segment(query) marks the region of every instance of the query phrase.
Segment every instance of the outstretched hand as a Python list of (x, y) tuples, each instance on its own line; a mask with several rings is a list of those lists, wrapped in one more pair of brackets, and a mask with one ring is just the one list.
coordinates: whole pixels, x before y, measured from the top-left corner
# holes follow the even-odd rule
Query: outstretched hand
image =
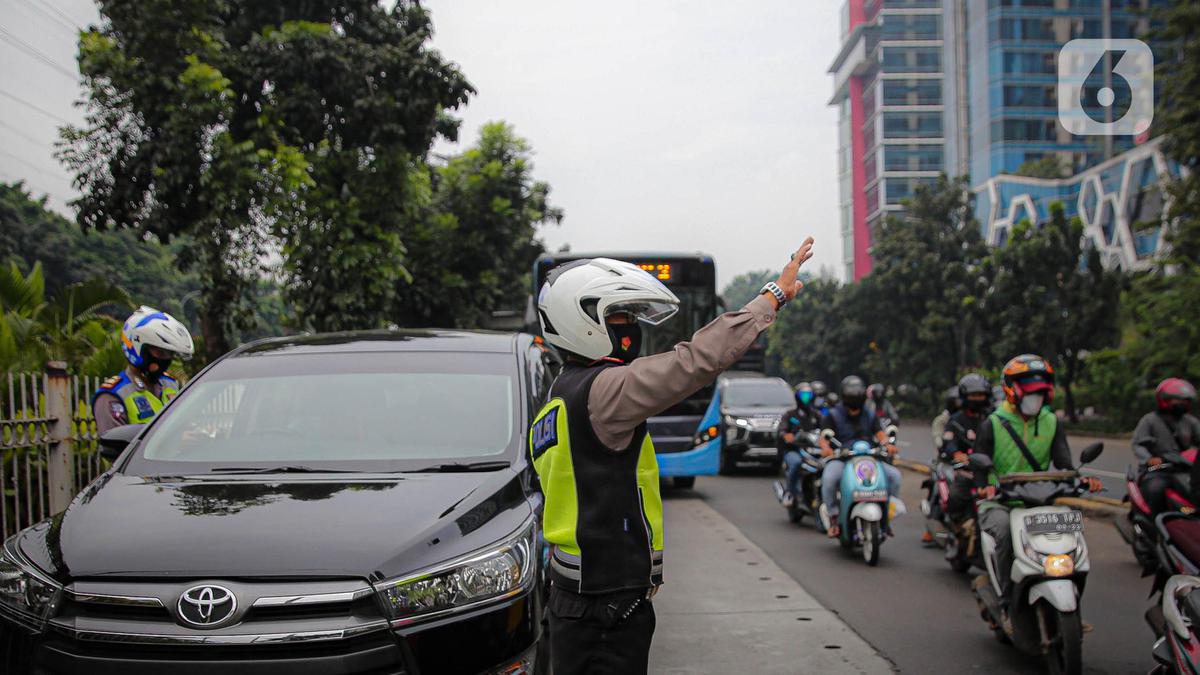
[(802, 245), (793, 255), (791, 259), (783, 269), (776, 283), (789, 301), (795, 298), (803, 287), (803, 282), (799, 281), (797, 277), (801, 266), (812, 257), (813, 237), (806, 238)]

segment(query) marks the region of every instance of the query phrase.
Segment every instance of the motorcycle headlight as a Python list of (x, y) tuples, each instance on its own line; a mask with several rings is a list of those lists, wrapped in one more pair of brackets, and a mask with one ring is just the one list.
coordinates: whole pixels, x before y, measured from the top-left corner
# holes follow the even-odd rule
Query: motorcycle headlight
[(1070, 555), (1062, 554), (1047, 555), (1043, 563), (1044, 570), (1047, 576), (1054, 577), (1060, 577), (1072, 575), (1074, 571), (1074, 561)]
[(57, 603), (61, 587), (24, 562), (19, 556), (5, 547), (0, 553), (0, 613), (28, 628), (36, 631), (41, 629), (50, 612)]
[(531, 587), (534, 579), (534, 526), (531, 522), (515, 536), (486, 549), (414, 574), (380, 583), (375, 586), (395, 628), (446, 614), (474, 608), (521, 594)]

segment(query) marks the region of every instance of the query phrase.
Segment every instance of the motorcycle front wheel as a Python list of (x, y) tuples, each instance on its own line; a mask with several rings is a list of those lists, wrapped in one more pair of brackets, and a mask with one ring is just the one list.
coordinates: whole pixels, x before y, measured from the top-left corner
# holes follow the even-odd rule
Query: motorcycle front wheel
[(1082, 645), (1083, 633), (1080, 612), (1061, 612), (1043, 601), (1038, 604), (1039, 621), (1043, 634), (1043, 641), (1049, 645), (1044, 657), (1048, 672), (1052, 675), (1080, 675), (1082, 671)]
[(879, 560), (879, 556), (881, 537), (881, 532), (880, 523), (876, 521), (867, 521), (857, 520), (857, 529), (862, 547), (862, 553), (864, 561), (870, 566), (876, 566)]

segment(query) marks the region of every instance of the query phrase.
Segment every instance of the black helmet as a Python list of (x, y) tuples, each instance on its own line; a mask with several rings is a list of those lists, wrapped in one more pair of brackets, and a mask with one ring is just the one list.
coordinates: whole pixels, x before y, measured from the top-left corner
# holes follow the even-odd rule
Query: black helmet
[(865, 403), (866, 399), (866, 386), (862, 379), (858, 376), (850, 375), (843, 379), (840, 386), (841, 400), (848, 408), (861, 409)]
[(812, 386), (807, 382), (801, 382), (794, 388), (794, 395), (796, 400), (799, 405), (806, 406), (812, 403), (815, 397)]
[(824, 397), (828, 395), (829, 391), (827, 386), (823, 381), (817, 380), (811, 381), (811, 388), (815, 397)]
[(957, 412), (962, 406), (962, 401), (959, 394), (959, 387), (951, 387), (945, 391), (945, 409), (952, 413)]
[[(992, 391), (990, 382), (982, 375), (975, 373), (969, 373), (961, 378), (958, 385), (958, 395), (961, 405), (975, 412), (983, 412), (990, 408)], [(971, 401), (969, 396), (973, 394), (985, 396), (981, 401)]]
[(880, 383), (872, 383), (867, 389), (867, 394), (869, 398), (877, 403), (881, 403), (884, 401), (886, 394), (886, 390), (884, 385)]

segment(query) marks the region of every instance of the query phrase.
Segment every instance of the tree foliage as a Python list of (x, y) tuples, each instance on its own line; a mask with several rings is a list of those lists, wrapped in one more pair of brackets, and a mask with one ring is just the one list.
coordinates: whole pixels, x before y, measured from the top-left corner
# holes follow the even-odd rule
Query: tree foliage
[[(424, 155), (437, 134), (452, 135), (455, 126), (446, 113), (464, 102), (472, 90), (459, 71), (426, 45), (431, 33), (429, 15), (415, 2), (403, 0), (389, 9), (374, 1), (265, 3), (228, 0), (100, 0), (101, 25), (80, 37), (80, 66), (89, 95), (86, 127), (65, 129), (62, 157), (75, 172), (81, 223), (92, 229), (130, 227), (164, 241), (183, 234), (190, 238), (179, 259), (186, 269), (197, 272), (202, 284), (202, 330), (210, 357), (227, 349), (231, 327), (246, 324), (271, 233), (280, 234), (285, 252), (296, 252), (296, 263), (284, 268), (293, 288), (322, 291), (330, 278), (363, 305), (348, 312), (354, 325), (376, 323), (391, 298), (390, 281), (402, 278), (398, 226), (384, 188), (405, 182), (393, 172)], [(375, 275), (348, 273), (378, 246)], [(316, 298), (316, 307), (323, 311), (338, 299)]]
[(745, 272), (736, 276), (727, 283), (721, 294), (726, 306), (731, 309), (739, 308), (755, 298), (766, 283), (777, 280), (778, 272), (765, 269)]
[(530, 286), (529, 274), (535, 259), (545, 249), (536, 236), (537, 226), (559, 223), (563, 212), (549, 203), (549, 184), (534, 179), (531, 147), (510, 125), (500, 122), (485, 123), (475, 144), (430, 170), (431, 204), (427, 215), (404, 238), (409, 251), (411, 282), (402, 291), (397, 303), (396, 322), (408, 326), (479, 327), (497, 309), (523, 310)]

